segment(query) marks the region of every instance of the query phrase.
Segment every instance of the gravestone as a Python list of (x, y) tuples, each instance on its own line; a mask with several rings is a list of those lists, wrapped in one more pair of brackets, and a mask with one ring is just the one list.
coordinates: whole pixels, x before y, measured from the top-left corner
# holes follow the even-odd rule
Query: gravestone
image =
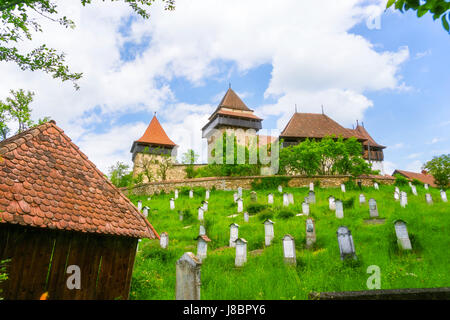
[(305, 197), (304, 198), (304, 202), (309, 204), (309, 197), (307, 196)]
[(208, 203), (209, 205), (208, 201), (203, 201), (203, 210), (204, 212), (208, 211)]
[(400, 196), (399, 197), (399, 192), (395, 191), (394, 194), (394, 198), (397, 202), (399, 200)]
[(400, 193), (400, 205), (404, 208), (407, 204), (407, 196), (406, 192), (401, 191), (403, 192)]
[(200, 289), (201, 281), (200, 283), (201, 269), (201, 261), (191, 252), (186, 252), (176, 263), (176, 300), (200, 300)]
[(408, 183), (411, 188), (413, 186), (410, 180)]
[(247, 222), (249, 221), (249, 216), (248, 212), (244, 212), (244, 221)]
[(309, 215), (309, 204), (305, 202), (303, 202), (302, 205), (302, 213), (306, 215)]
[(314, 191), (314, 183), (312, 182), (310, 182), (309, 186), (309, 190), (312, 191)]
[(192, 188), (189, 192), (189, 198), (193, 198), (193, 191)]
[(206, 233), (206, 231), (204, 225), (200, 225), (199, 230), (199, 236), (207, 234)]
[(351, 232), (346, 226), (342, 226), (338, 228), (337, 232), (337, 236), (340, 252), (341, 261), (347, 258), (352, 258), (356, 260), (357, 258), (355, 252), (355, 250), (353, 240), (351, 233)]
[(169, 236), (167, 232), (164, 232), (160, 234), (160, 244), (161, 248), (166, 249), (168, 248), (169, 240)]
[(175, 202), (174, 198), (171, 198), (170, 201), (170, 209), (173, 210), (175, 209)]
[(140, 200), (138, 200), (137, 205), (138, 210), (141, 211), (142, 209), (142, 201)]
[(446, 192), (444, 190), (440, 190), (440, 192), (441, 198), (443, 202), (448, 202)]
[(366, 202), (365, 195), (364, 194), (360, 194), (359, 199), (360, 204), (362, 204)]
[(292, 193), (289, 193), (288, 196), (289, 204), (294, 204), (294, 197)]
[(335, 204), (335, 198), (333, 196), (329, 196), (328, 198), (329, 204), (329, 209), (334, 211), (336, 209)]
[(341, 184), (341, 191), (345, 193), (346, 191), (345, 184)]
[(306, 221), (305, 226), (306, 224), (306, 247), (307, 249), (311, 248), (316, 241), (315, 224), (313, 219), (311, 218), (307, 218)]
[(240, 198), (238, 198), (237, 201), (237, 211), (238, 213), (243, 212), (243, 200)]
[(199, 207), (198, 210), (198, 220), (203, 221), (204, 219), (204, 211), (202, 207)]
[(285, 192), (283, 195), (283, 206), (288, 206), (289, 204), (289, 199), (287, 194)]
[(315, 196), (315, 192), (313, 191), (309, 191), (308, 198), (308, 203), (310, 203), (315, 204), (316, 202)]
[(426, 192), (425, 198), (426, 196), (426, 202), (429, 204), (433, 204), (432, 198), (431, 194), (427, 193)]
[(296, 266), (296, 255), (294, 238), (291, 235), (287, 234), (282, 238), (283, 243), (283, 247), (284, 259), (285, 263), (295, 266)]
[(234, 202), (237, 202), (238, 196), (238, 194), (236, 193), (233, 194)]
[(279, 185), (278, 188), (278, 192), (282, 193), (283, 191), (283, 189), (281, 185)]
[(210, 196), (210, 190), (208, 190), (210, 189), (206, 190), (205, 195), (205, 199), (208, 200), (209, 200)]
[(265, 239), (265, 246), (270, 246), (272, 241), (274, 237), (274, 228), (273, 226), (274, 222), (269, 219), (267, 219), (264, 221)]
[(379, 190), (379, 186), (377, 182), (374, 182), (374, 188), (377, 190)]
[(256, 202), (257, 200), (257, 193), (254, 191), (253, 190), (250, 194), (250, 197), (252, 202)]
[(177, 199), (178, 199), (178, 189), (175, 189), (174, 192), (174, 198)]
[(417, 192), (416, 186), (414, 185), (412, 185), (411, 188), (412, 193), (416, 196), (418, 195)]
[(146, 205), (143, 209), (143, 215), (147, 218), (148, 217), (148, 213), (149, 207), (147, 206)]
[(238, 187), (238, 197), (242, 198), (242, 187)]
[(269, 193), (271, 194), (268, 194), (268, 202), (269, 204), (273, 204), (274, 201), (273, 194)]
[(197, 238), (198, 243), (197, 244), (197, 258), (201, 261), (203, 261), (207, 256), (207, 248), (208, 242), (212, 241), (204, 234), (203, 235), (199, 235)]
[(400, 191), (398, 187), (395, 187), (395, 192), (399, 194), (400, 194)]
[(424, 184), (424, 187), (427, 191), (429, 189), (429, 185), (428, 184)]
[(375, 218), (378, 217), (378, 211), (377, 207), (376, 200), (372, 198), (370, 198), (369, 201), (369, 206), (370, 216), (371, 218)]
[(400, 248), (404, 250), (412, 250), (412, 248), (407, 229), (406, 224), (407, 223), (401, 220), (396, 220), (394, 223), (395, 230), (397, 238), (397, 242)]
[(246, 240), (242, 238), (238, 238), (235, 242), (236, 250), (235, 265), (236, 267), (240, 267), (244, 265), (246, 263), (247, 259), (247, 242)]
[(238, 238), (238, 231), (239, 225), (235, 223), (231, 223), (233, 224), (230, 224), (230, 236), (229, 245), (230, 247), (234, 247), (236, 243), (235, 242)]
[(181, 210), (178, 211), (179, 216), (179, 220), (182, 221), (183, 219), (183, 214)]
[(335, 200), (335, 212), (336, 218), (342, 219), (343, 217), (344, 219), (343, 205), (342, 201), (338, 199), (339, 200)]

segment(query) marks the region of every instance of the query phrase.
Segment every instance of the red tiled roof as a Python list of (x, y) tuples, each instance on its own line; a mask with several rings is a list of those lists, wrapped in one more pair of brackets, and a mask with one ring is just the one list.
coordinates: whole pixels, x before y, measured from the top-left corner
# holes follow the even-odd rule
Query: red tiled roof
[(432, 175), (428, 174), (412, 172), (401, 170), (396, 169), (393, 173), (392, 175), (397, 174), (397, 173), (411, 180), (416, 179), (424, 183), (424, 184), (428, 184), (433, 187), (437, 187), (437, 186), (434, 181), (434, 177)]
[(229, 88), (222, 99), (217, 108), (224, 107), (239, 110), (250, 111), (254, 111), (250, 109), (245, 105), (245, 104), (234, 91), (230, 88)]
[(360, 137), (365, 139), (367, 140), (363, 142), (363, 145), (368, 145), (369, 141), (370, 143), (370, 147), (386, 148), (383, 146), (375, 142), (375, 141), (369, 134), (363, 126), (357, 125), (358, 126), (354, 129), (347, 129), (355, 133), (355, 136)]
[(242, 118), (246, 118), (260, 120), (263, 120), (252, 113), (236, 112), (220, 109), (219, 111), (214, 114), (220, 114), (225, 115)]
[(159, 238), (157, 232), (138, 210), (95, 166), (64, 133), (54, 122), (50, 121), (0, 142), (0, 211), (0, 223), (16, 224), (35, 227), (131, 237), (136, 238)]
[(147, 144), (154, 144), (166, 146), (177, 146), (167, 135), (155, 115), (152, 119), (143, 136), (135, 142)]
[[(280, 138), (284, 137), (303, 138), (323, 138), (327, 136), (335, 135), (337, 137), (341, 136), (344, 138), (349, 138), (355, 136), (355, 133), (343, 127), (333, 120), (324, 114), (306, 113), (294, 113), (286, 126), (280, 135)], [(356, 136), (361, 141), (363, 138)]]

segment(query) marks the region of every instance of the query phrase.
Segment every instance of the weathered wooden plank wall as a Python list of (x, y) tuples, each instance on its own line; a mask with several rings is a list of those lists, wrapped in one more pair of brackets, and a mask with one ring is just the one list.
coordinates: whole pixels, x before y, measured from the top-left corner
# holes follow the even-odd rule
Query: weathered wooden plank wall
[[(131, 277), (136, 252), (137, 240), (133, 238), (106, 236), (73, 232), (67, 232), (1, 224), (0, 229), (0, 260), (11, 259), (7, 269), (9, 279), (1, 284), (3, 291), (2, 295), (6, 300), (23, 299), (39, 299), (44, 292), (49, 292), (49, 299), (128, 299)], [(68, 289), (66, 283), (68, 278), (71, 274), (66, 274), (68, 265), (76, 265), (80, 267), (81, 273), (81, 289)]]

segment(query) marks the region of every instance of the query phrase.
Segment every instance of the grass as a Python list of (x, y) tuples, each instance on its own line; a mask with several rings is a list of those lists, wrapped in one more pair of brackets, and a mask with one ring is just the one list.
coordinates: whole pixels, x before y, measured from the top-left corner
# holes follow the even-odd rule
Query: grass
[[(316, 204), (310, 204), (310, 216), (315, 220), (317, 241), (313, 249), (305, 250), (305, 216), (292, 215), (301, 212), (301, 203), (309, 190), (305, 188), (283, 188), (285, 192), (294, 194), (295, 204), (286, 208), (282, 206), (282, 195), (275, 190), (258, 190), (258, 205), (254, 205), (248, 223), (244, 223), (243, 212), (232, 218), (227, 217), (237, 213), (237, 206), (233, 200), (233, 191), (212, 191), (209, 201), (209, 210), (204, 214), (206, 231), (211, 241), (208, 246), (208, 256), (203, 262), (201, 269), (201, 299), (241, 299), (307, 299), (309, 292), (367, 290), (366, 281), (370, 275), (366, 271), (369, 265), (378, 265), (381, 270), (381, 289), (450, 287), (450, 261), (450, 203), (442, 203), (438, 189), (429, 188), (435, 204), (429, 206), (425, 200), (425, 188), (417, 186), (418, 196), (414, 196), (408, 186), (400, 188), (408, 193), (408, 205), (403, 209), (393, 196), (394, 186), (380, 185), (380, 190), (367, 187), (342, 193), (339, 188), (316, 188)], [(159, 241), (144, 239), (140, 242), (134, 268), (130, 293), (130, 299), (175, 299), (175, 264), (184, 252), (190, 251), (196, 254), (196, 239), (200, 224), (197, 218), (197, 209), (204, 197), (204, 190), (198, 190), (192, 200), (184, 194), (177, 199), (175, 211), (169, 210), (169, 200), (174, 194), (154, 196), (148, 201), (146, 196), (130, 196), (135, 204), (139, 199), (150, 208), (148, 219), (159, 233), (166, 231), (169, 235), (169, 249), (160, 249)], [(235, 248), (228, 248), (229, 236), (229, 225), (234, 222), (240, 225), (239, 236), (247, 239), (247, 264), (241, 268), (234, 267)], [(352, 231), (358, 261), (341, 261), (336, 232), (340, 225), (345, 225)], [(397, 218), (406, 221), (413, 248), (412, 252), (403, 252), (398, 248), (393, 223)], [(281, 238), (288, 233), (295, 238), (297, 266), (292, 267), (284, 264)], [(368, 201), (371, 197), (376, 199), (380, 218), (386, 218), (384, 225), (365, 225), (364, 220), (369, 218)], [(347, 204), (343, 219), (336, 219), (334, 211), (328, 210), (328, 195), (341, 199)], [(275, 236), (270, 247), (264, 248), (264, 218), (270, 218), (274, 223)], [(250, 190), (243, 190), (244, 211), (251, 207)], [(191, 216), (179, 221), (178, 210), (184, 210)], [(274, 195), (274, 205), (267, 205), (267, 196), (271, 191)], [(366, 204), (359, 205), (359, 193), (365, 193)]]

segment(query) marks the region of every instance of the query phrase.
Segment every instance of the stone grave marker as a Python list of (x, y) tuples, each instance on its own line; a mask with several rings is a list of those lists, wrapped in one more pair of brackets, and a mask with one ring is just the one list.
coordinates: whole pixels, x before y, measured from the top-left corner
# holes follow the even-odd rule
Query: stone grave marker
[(418, 195), (417, 192), (416, 186), (414, 185), (412, 185), (411, 188), (412, 193), (416, 196)]
[(283, 189), (281, 185), (279, 185), (278, 188), (278, 192), (282, 193), (283, 191)]
[(379, 216), (377, 207), (376, 200), (372, 198), (370, 198), (369, 201), (369, 208), (370, 216), (371, 218), (375, 218)]
[(171, 198), (170, 201), (170, 209), (173, 210), (175, 209), (175, 202), (174, 198)]
[(400, 194), (400, 191), (398, 187), (395, 187), (395, 192), (399, 194)]
[(288, 196), (289, 204), (294, 204), (294, 197), (292, 193), (289, 193)]
[(411, 188), (413, 186), (410, 180), (408, 183)]
[(377, 182), (374, 182), (374, 188), (377, 190), (379, 190), (379, 186)]
[(365, 195), (364, 194), (360, 194), (359, 199), (360, 204), (364, 204), (366, 202)]
[(250, 196), (252, 202), (256, 202), (257, 200), (257, 193), (255, 191), (251, 191)]
[(345, 193), (346, 191), (345, 184), (341, 184), (341, 191)]
[(329, 204), (329, 209), (334, 211), (336, 209), (335, 204), (335, 198), (333, 196), (329, 196), (328, 198)]
[(309, 218), (306, 220), (305, 226), (306, 224), (306, 248), (311, 248), (316, 241), (315, 225), (314, 220), (315, 219)]
[(242, 187), (238, 187), (238, 197), (242, 198)]
[(283, 194), (283, 206), (287, 206), (289, 205), (289, 201), (288, 194), (284, 193)]
[(344, 219), (343, 205), (342, 201), (338, 199), (336, 200), (335, 201), (335, 212), (336, 218), (342, 219), (343, 217)]
[(160, 235), (160, 247), (164, 249), (166, 249), (168, 248), (169, 240), (169, 236), (167, 232), (162, 232)]
[(433, 202), (432, 197), (430, 193), (426, 193), (425, 198), (426, 196), (426, 202), (429, 204), (433, 204)]
[(189, 198), (193, 198), (193, 191), (192, 188), (189, 192)]
[(407, 204), (407, 196), (406, 192), (404, 192), (402, 191), (400, 195), (400, 205), (404, 208)]
[(198, 220), (203, 221), (204, 219), (204, 212), (203, 207), (199, 207), (198, 210)]
[(199, 228), (199, 236), (207, 234), (206, 233), (206, 231), (204, 225), (201, 224)]
[(270, 246), (272, 241), (274, 237), (274, 228), (273, 226), (274, 222), (269, 219), (267, 219), (264, 221), (265, 239), (265, 244), (266, 246)]
[(175, 189), (174, 192), (174, 198), (177, 199), (178, 199), (178, 189)]
[(440, 190), (440, 192), (441, 198), (443, 202), (448, 202), (446, 192), (444, 190)]
[(233, 224), (230, 224), (230, 236), (229, 245), (230, 247), (234, 247), (236, 244), (235, 242), (238, 238), (238, 231), (239, 225), (235, 223), (231, 223)]
[(143, 209), (143, 214), (147, 219), (148, 215), (148, 210), (151, 209), (147, 206), (146, 205)]
[(310, 203), (315, 204), (316, 202), (315, 196), (315, 192), (313, 191), (309, 191), (308, 198), (308, 203)]
[(249, 222), (249, 216), (248, 212), (244, 212), (244, 220), (245, 222)]
[(238, 198), (237, 201), (237, 211), (238, 213), (243, 212), (243, 200), (240, 198)]
[(283, 244), (284, 262), (291, 265), (295, 266), (296, 264), (296, 256), (295, 243), (294, 239), (291, 235), (287, 234), (282, 239)]
[(186, 252), (176, 263), (176, 300), (200, 300), (201, 272), (201, 261), (191, 252)]
[(309, 204), (309, 197), (307, 196), (305, 197), (304, 198), (304, 202)]
[(208, 201), (203, 201), (203, 207), (202, 205), (203, 209), (204, 212), (208, 211), (208, 203), (209, 205)]
[(396, 190), (394, 193), (394, 198), (397, 202), (398, 201), (400, 197), (398, 192)]
[(208, 190), (210, 189), (206, 190), (205, 195), (205, 199), (208, 200), (209, 200), (210, 196), (210, 190)]
[(338, 228), (337, 232), (337, 236), (340, 252), (341, 261), (347, 258), (352, 258), (356, 260), (357, 258), (355, 252), (355, 250), (353, 240), (351, 233), (351, 232), (346, 226), (342, 226)]
[(314, 183), (312, 182), (310, 182), (309, 186), (309, 190), (312, 191), (314, 191)]
[(306, 215), (309, 215), (309, 204), (305, 202), (303, 202), (302, 205), (302, 213)]
[(240, 267), (244, 265), (246, 263), (247, 259), (247, 242), (246, 240), (242, 238), (238, 238), (235, 242), (236, 251), (235, 264), (236, 267)]
[(424, 184), (424, 187), (427, 191), (429, 189), (429, 185), (428, 184)]
[(406, 224), (407, 223), (401, 220), (396, 220), (394, 223), (395, 230), (397, 238), (397, 242), (400, 248), (404, 250), (412, 250), (412, 248), (407, 229)]
[(207, 256), (207, 250), (208, 242), (212, 241), (204, 234), (203, 235), (199, 235), (197, 238), (197, 258), (201, 261), (203, 261)]
[(234, 202), (237, 202), (238, 196), (238, 194), (236, 193), (233, 194)]
[(142, 209), (142, 201), (140, 200), (138, 200), (137, 205), (138, 210), (141, 211)]
[(268, 202), (269, 204), (273, 204), (274, 201), (273, 194), (269, 193), (271, 194), (268, 194)]

